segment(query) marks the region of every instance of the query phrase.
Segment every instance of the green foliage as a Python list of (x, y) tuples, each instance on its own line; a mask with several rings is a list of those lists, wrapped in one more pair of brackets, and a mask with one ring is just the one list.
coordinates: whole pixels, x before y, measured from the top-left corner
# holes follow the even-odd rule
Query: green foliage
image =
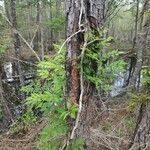
[(131, 96), (131, 101), (129, 103), (129, 109), (130, 111), (134, 111), (137, 107), (141, 106), (141, 104), (145, 104), (146, 105), (150, 104), (150, 93), (148, 91), (144, 91), (146, 92), (142, 92), (129, 95)]
[(76, 117), (76, 115), (78, 110), (77, 106), (73, 105), (69, 107), (65, 110), (61, 108), (58, 109), (59, 113), (61, 114), (60, 117), (61, 118), (64, 120), (68, 118), (69, 117), (73, 118), (74, 120)]
[(46, 24), (49, 28), (55, 32), (59, 32), (59, 31), (63, 30), (65, 22), (65, 21), (64, 17), (58, 17), (60, 18), (56, 17), (58, 18), (53, 18), (53, 19), (47, 22), (46, 23)]
[(46, 57), (46, 59), (38, 64), (38, 71), (39, 79), (35, 81), (29, 85), (23, 88), (22, 90), (28, 94), (30, 94), (30, 95), (27, 99), (27, 105), (31, 108), (35, 107), (36, 108), (40, 108), (43, 110), (41, 111), (48, 112), (52, 110), (52, 109), (59, 106), (59, 105), (63, 104), (64, 99), (63, 101), (64, 81), (65, 77), (64, 66), (64, 58), (63, 54), (59, 54), (61, 55), (58, 55), (50, 57)]
[[(112, 37), (108, 37), (108, 39), (99, 39), (99, 41), (96, 37), (97, 41), (92, 43), (91, 45), (87, 47), (85, 51), (85, 55), (83, 64), (84, 72), (84, 76), (91, 82), (99, 89), (103, 89), (105, 91), (111, 90), (111, 86), (115, 78), (118, 73), (124, 71), (124, 69), (126, 64), (121, 58), (120, 60), (120, 55), (123, 53), (118, 50), (113, 50), (109, 51), (108, 48), (109, 44), (110, 46), (110, 42), (112, 39)], [(88, 38), (93, 41), (95, 37), (95, 35), (93, 38), (91, 33), (90, 33)]]
[[(60, 52), (62, 53), (56, 55), (50, 56), (46, 56), (44, 61), (40, 62), (38, 65), (38, 69), (37, 71), (38, 75), (38, 79), (32, 82), (32, 83), (21, 89), (29, 95), (26, 102), (29, 110), (36, 109), (40, 109), (43, 113), (45, 115), (49, 117), (50, 121), (47, 127), (43, 129), (38, 141), (38, 145), (39, 149), (48, 150), (55, 150), (60, 148), (64, 142), (64, 139), (66, 135), (68, 130), (66, 120), (69, 118), (75, 119), (78, 110), (77, 106), (71, 105), (68, 101), (66, 109), (66, 104), (64, 98), (65, 73), (64, 62), (65, 64), (65, 58), (64, 51)], [(96, 43), (92, 44), (86, 49), (85, 54), (83, 65), (84, 71), (84, 75), (86, 79), (96, 85), (97, 88), (107, 89), (107, 91), (110, 87), (110, 85), (113, 81), (117, 73), (123, 70), (125, 64), (122, 60), (118, 60), (120, 54), (122, 53), (117, 50), (111, 51), (105, 51), (105, 49), (109, 43), (112, 39), (111, 37), (103, 41), (103, 39)], [(69, 150), (70, 146), (74, 149), (78, 149), (82, 150), (84, 146), (84, 141), (81, 139), (75, 139), (68, 148)], [(89, 40), (93, 40), (98, 37), (93, 36), (90, 33)], [(94, 70), (93, 61), (97, 64), (97, 71)], [(104, 64), (105, 61), (108, 61), (109, 63)], [(55, 46), (58, 48), (59, 50), (59, 46)]]
[(46, 127), (44, 128), (40, 135), (39, 139), (37, 143), (39, 149), (42, 150), (56, 150), (60, 148), (64, 143), (63, 142), (68, 130), (67, 126), (66, 121), (61, 118), (60, 119), (59, 113), (57, 114), (55, 113), (50, 115), (50, 121)]
[(78, 150), (84, 150), (85, 148), (84, 147), (85, 143), (83, 139), (82, 138), (78, 138), (74, 140), (70, 143), (70, 145), (65, 149), (68, 150), (73, 150), (71, 149)]
[(28, 111), (28, 109), (24, 114), (17, 119), (13, 125), (12, 123), (10, 130), (11, 134), (15, 135), (18, 134), (22, 133), (26, 133), (32, 124), (36, 123), (36, 119), (37, 120), (32, 111)]
[(142, 70), (142, 74), (144, 77), (142, 82), (145, 84), (150, 84), (150, 67), (147, 67)]
[(127, 129), (131, 132), (135, 129), (136, 125), (136, 119), (130, 116), (126, 116), (124, 119), (124, 124)]
[(66, 133), (68, 129), (67, 127), (66, 120), (69, 116), (75, 120), (78, 108), (74, 105), (70, 105), (67, 109), (65, 108), (64, 93), (65, 78), (64, 57), (64, 52), (61, 53), (50, 57), (46, 56), (44, 61), (40, 62), (38, 65), (38, 69), (37, 73), (39, 78), (31, 83), (31, 84), (26, 86), (22, 88), (22, 91), (26, 92), (29, 96), (26, 101), (27, 106), (30, 111), (32, 111), (32, 109), (40, 109), (44, 114), (44, 115), (50, 119), (50, 121), (47, 127), (43, 129), (38, 141), (38, 145), (39, 149), (48, 150), (54, 150), (59, 149), (62, 144), (63, 144)]

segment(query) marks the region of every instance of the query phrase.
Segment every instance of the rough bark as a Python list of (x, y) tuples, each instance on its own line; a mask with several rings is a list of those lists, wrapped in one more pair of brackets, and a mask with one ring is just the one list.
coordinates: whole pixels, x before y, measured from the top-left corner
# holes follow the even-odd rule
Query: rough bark
[[(80, 32), (79, 34), (77, 34), (69, 40), (68, 39), (67, 45), (68, 51), (67, 49), (66, 60), (67, 83), (67, 94), (66, 92), (68, 99), (69, 99), (74, 103), (78, 103), (79, 96), (80, 92), (80, 79), (79, 72), (77, 68), (78, 62), (78, 57), (80, 53), (81, 43), (79, 36)], [(78, 0), (74, 1), (68, 1), (67, 6), (68, 6), (67, 13), (67, 38), (71, 37), (70, 36), (78, 31), (79, 31), (79, 24), (80, 6), (80, 1)]]
[[(95, 92), (95, 87), (93, 84), (89, 83), (84, 79), (83, 83), (83, 87), (81, 85), (81, 73), (79, 70), (78, 66), (80, 62), (79, 58), (78, 58), (81, 54), (81, 48), (83, 45), (85, 41), (84, 32), (79, 32), (79, 30), (83, 27), (80, 27), (81, 24), (85, 24), (85, 28), (89, 28), (94, 31), (93, 33), (97, 34), (97, 28), (102, 27), (104, 23), (104, 12), (105, 0), (77, 0), (71, 1), (73, 0), (68, 0), (67, 3), (67, 38), (74, 34), (74, 36), (69, 39), (67, 43), (66, 64), (66, 95), (68, 99), (69, 100), (73, 103), (78, 104), (82, 94), (83, 94), (82, 101), (83, 101), (82, 108), (79, 118), (77, 128), (75, 129), (74, 136), (71, 136), (75, 138), (80, 137), (86, 140), (86, 146), (89, 147), (89, 143), (88, 142), (90, 138), (90, 127), (94, 124), (95, 112), (96, 100), (94, 96)], [(93, 64), (96, 62), (88, 62), (91, 63), (95, 68), (97, 64)], [(83, 93), (82, 93), (82, 89), (80, 88), (85, 88)]]
[(142, 150), (147, 146), (146, 141), (146, 137), (148, 134), (150, 130), (150, 106), (145, 107), (147, 108), (143, 108), (144, 113), (139, 124), (135, 137), (134, 142), (139, 144), (139, 146), (140, 148), (138, 149)]

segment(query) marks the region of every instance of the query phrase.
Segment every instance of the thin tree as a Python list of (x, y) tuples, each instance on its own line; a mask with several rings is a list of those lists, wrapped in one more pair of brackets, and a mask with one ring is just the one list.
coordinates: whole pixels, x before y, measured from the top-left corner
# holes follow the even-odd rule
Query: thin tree
[[(146, 149), (147, 144), (146, 143), (147, 136), (150, 130), (150, 108), (149, 104), (145, 104), (144, 101), (141, 105), (138, 118), (137, 123), (133, 136), (132, 141), (129, 147), (131, 148), (134, 144), (134, 143), (138, 143), (139, 147), (140, 150)], [(136, 89), (137, 79), (138, 79), (142, 68), (143, 62), (143, 55), (145, 51), (146, 47), (146, 42), (148, 33), (150, 29), (150, 19), (149, 15), (147, 15), (150, 10), (150, 2), (148, 2), (146, 6), (146, 12), (144, 18), (146, 18), (144, 22), (143, 21), (142, 31), (138, 36), (138, 44), (137, 59), (137, 63), (135, 69), (134, 75), (132, 79), (134, 87), (134, 89)], [(147, 62), (148, 64), (146, 65), (149, 65), (149, 61)], [(149, 55), (149, 52), (146, 54)], [(149, 87), (145, 88), (148, 89)]]
[[(11, 11), (11, 20), (13, 31), (12, 33), (13, 37), (14, 46), (16, 58), (18, 61), (16, 63), (16, 67), (15, 69), (17, 70), (17, 74), (19, 77), (20, 85), (23, 86), (24, 84), (24, 79), (23, 72), (22, 70), (20, 60), (19, 62), (21, 49), (21, 44), (18, 32), (17, 33), (18, 27), (17, 22), (16, 7), (16, 0), (11, 0), (10, 3), (11, 9), (10, 13)], [(24, 97), (21, 93), (21, 99), (24, 99)]]

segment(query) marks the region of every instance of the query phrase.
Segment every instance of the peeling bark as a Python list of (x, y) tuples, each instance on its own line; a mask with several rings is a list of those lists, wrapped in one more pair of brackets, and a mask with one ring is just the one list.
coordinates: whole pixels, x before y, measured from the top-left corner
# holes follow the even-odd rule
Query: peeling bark
[[(79, 99), (81, 99), (81, 94), (83, 94), (82, 99), (83, 104), (82, 105), (82, 109), (80, 113), (80, 116), (77, 121), (78, 121), (77, 128), (75, 128), (74, 136), (71, 137), (77, 138), (80, 137), (84, 139), (86, 143), (86, 147), (90, 147), (91, 145), (90, 143), (89, 145), (90, 137), (90, 128), (94, 123), (95, 114), (95, 109), (97, 101), (95, 97), (96, 93), (95, 92), (95, 86), (91, 83), (89, 83), (83, 79), (83, 84), (84, 92), (82, 93), (81, 92), (82, 89), (80, 77), (81, 77), (81, 73), (79, 67), (80, 61), (81, 60), (77, 57), (80, 56), (82, 51), (81, 48), (84, 44), (85, 41), (84, 32), (76, 34), (68, 40), (67, 44), (66, 63), (66, 92), (67, 100), (69, 100), (73, 103), (77, 104), (79, 103)], [(98, 36), (98, 31), (97, 29), (102, 27), (104, 24), (104, 18), (105, 0), (68, 0), (67, 3), (67, 38), (68, 38), (75, 33), (77, 33), (82, 27), (91, 29), (96, 36)], [(96, 68), (97, 68), (97, 63), (96, 65), (94, 61), (90, 60), (89, 64), (95, 68)], [(80, 27), (81, 24), (85, 26)], [(89, 46), (92, 46), (93, 42), (92, 44)], [(95, 69), (95, 73), (96, 73), (96, 69)]]
[[(72, 102), (77, 104), (79, 99), (80, 91), (80, 77), (78, 69), (78, 57), (80, 53), (81, 43), (84, 41), (80, 41), (80, 34), (82, 33), (79, 33), (77, 34), (69, 40), (68, 39), (67, 46), (68, 50), (66, 54), (66, 69), (67, 75), (66, 73), (67, 83), (67, 95), (68, 99), (72, 101)], [(80, 0), (75, 0), (74, 2), (72, 1), (68, 1), (67, 6), (68, 6), (67, 11), (67, 21), (68, 19), (67, 28), (67, 38), (71, 36), (74, 33), (78, 31), (79, 31), (79, 26), (78, 21), (79, 23), (80, 9)]]

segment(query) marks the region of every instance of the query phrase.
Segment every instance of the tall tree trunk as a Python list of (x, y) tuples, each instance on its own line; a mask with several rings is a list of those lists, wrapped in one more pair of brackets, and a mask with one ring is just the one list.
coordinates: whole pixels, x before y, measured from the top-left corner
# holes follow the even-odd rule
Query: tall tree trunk
[[(50, 46), (52, 49), (53, 45), (53, 31), (51, 27), (50, 32)], [(53, 17), (52, 10), (52, 0), (50, 0), (50, 6), (49, 4), (50, 11), (49, 16), (50, 14), (50, 20), (51, 22)]]
[[(135, 51), (135, 49), (137, 41), (138, 26), (138, 22), (139, 10), (139, 0), (136, 0), (136, 12), (135, 17), (135, 21), (134, 25), (135, 23), (134, 30), (134, 37), (130, 36), (133, 38), (132, 49), (132, 53), (136, 52)], [(126, 82), (126, 85), (124, 86), (128, 86), (130, 84), (130, 80), (131, 80), (135, 67), (136, 62), (136, 58), (137, 57), (134, 56), (130, 57), (130, 62), (129, 73), (128, 78)]]
[[(36, 3), (36, 23), (39, 27), (40, 23), (40, 0), (37, 0)], [(36, 35), (34, 39), (34, 50), (39, 50), (39, 43), (40, 39), (39, 30), (38, 32), (37, 30)]]
[[(140, 83), (138, 83), (140, 79), (140, 73), (142, 68), (143, 60), (143, 52), (145, 51), (146, 45), (146, 41), (149, 28), (147, 25), (147, 21), (146, 24), (143, 22), (143, 26), (142, 29), (138, 35), (137, 33), (137, 44), (136, 48), (137, 50), (136, 55), (137, 53), (136, 59), (136, 63), (135, 68), (133, 74), (133, 76), (131, 78), (130, 85), (132, 88), (133, 89), (138, 89), (138, 84)], [(148, 3), (146, 4), (148, 5), (143, 7), (146, 7), (148, 9), (148, 7), (147, 6), (150, 4)], [(145, 15), (144, 17), (145, 17), (149, 15)]]
[(148, 0), (145, 0), (143, 6), (142, 10), (140, 14), (140, 22), (139, 29), (142, 30), (143, 26), (142, 27), (144, 17), (144, 13), (145, 13), (148, 2)]
[[(56, 18), (59, 18), (60, 16), (61, 2), (60, 0), (56, 0)], [(59, 36), (60, 32), (58, 31), (59, 32), (55, 32), (55, 42), (58, 42), (59, 38)]]
[[(45, 4), (42, 2), (41, 1), (40, 8), (40, 24), (41, 38), (41, 57), (43, 61), (44, 59), (44, 55), (45, 45), (44, 47), (45, 43), (45, 41), (44, 38), (45, 40), (44, 36), (45, 38), (44, 31), (44, 24), (43, 26), (44, 18), (44, 14)], [(45, 13), (45, 15), (46, 15), (46, 14)]]
[(136, 9), (135, 22), (134, 32), (133, 45), (133, 50), (135, 48), (136, 44), (137, 37), (138, 27), (138, 23), (139, 9), (139, 0), (137, 0), (136, 3)]
[(32, 29), (31, 31), (32, 25), (32, 6), (30, 2), (27, 2), (27, 9), (28, 13), (27, 13), (28, 27), (28, 37), (31, 42), (32, 36)]
[[(15, 69), (17, 69), (17, 74), (19, 77), (20, 82), (20, 86), (23, 86), (24, 84), (24, 78), (22, 70), (20, 60), (19, 62), (20, 57), (21, 45), (18, 33), (14, 31), (16, 30), (17, 30), (18, 26), (17, 28), (17, 23), (16, 8), (16, 0), (11, 0), (10, 4), (11, 6), (11, 19), (12, 25), (13, 31), (14, 29), (13, 35), (14, 47), (16, 56), (17, 62), (16, 61), (17, 64)], [(24, 95), (22, 93), (20, 97), (22, 99), (24, 99)]]
[[(139, 149), (141, 150), (145, 149), (147, 145), (146, 144), (146, 137), (148, 134), (150, 130), (150, 108), (149, 103), (145, 104), (142, 104), (140, 110), (138, 119), (136, 129), (135, 129), (132, 141), (130, 145), (130, 147), (132, 147), (134, 143), (138, 143)], [(143, 28), (142, 32), (139, 37), (139, 46), (137, 54), (137, 62), (134, 75), (132, 81), (133, 79), (133, 84), (135, 88), (137, 87), (135, 87), (137, 80), (138, 76), (140, 73), (142, 67), (143, 57), (143, 52), (147, 52), (145, 51), (146, 45), (147, 36), (149, 29), (150, 31), (150, 19), (148, 19), (146, 20), (148, 21), (143, 23)], [(148, 2), (146, 8), (147, 8), (147, 12), (146, 12), (144, 17), (150, 17), (147, 15), (149, 11), (150, 13), (150, 2)], [(148, 60), (148, 66), (150, 65)], [(147, 54), (148, 56), (148, 53)]]
[[(88, 140), (90, 136), (90, 128), (93, 123), (93, 118), (95, 114), (94, 107), (96, 100), (94, 96), (95, 88), (94, 84), (89, 83), (83, 79), (82, 73), (83, 72), (79, 71), (78, 64), (79, 66), (81, 59), (80, 61), (78, 57), (81, 55), (81, 48), (86, 41), (84, 35), (83, 31), (82, 34), (79, 30), (83, 28), (79, 26), (82, 24), (86, 24), (84, 28), (89, 28), (94, 31), (92, 32), (96, 34), (97, 34), (97, 30), (98, 28), (103, 26), (104, 22), (104, 12), (105, 0), (96, 0), (98, 1), (92, 0), (77, 0), (71, 1), (73, 0), (68, 0), (67, 5), (67, 38), (69, 38), (68, 42), (67, 43), (66, 64), (66, 95), (68, 99), (69, 100), (73, 103), (77, 104), (80, 103), (81, 98), (83, 102), (81, 111), (79, 115), (78, 122), (76, 125), (76, 128), (72, 134), (71, 139), (80, 137), (84, 139), (86, 142), (86, 146), (88, 146)], [(96, 65), (94, 61), (91, 61), (93, 67), (97, 69), (97, 63)], [(68, 37), (73, 36), (70, 38)], [(85, 81), (80, 81), (83, 80)]]

